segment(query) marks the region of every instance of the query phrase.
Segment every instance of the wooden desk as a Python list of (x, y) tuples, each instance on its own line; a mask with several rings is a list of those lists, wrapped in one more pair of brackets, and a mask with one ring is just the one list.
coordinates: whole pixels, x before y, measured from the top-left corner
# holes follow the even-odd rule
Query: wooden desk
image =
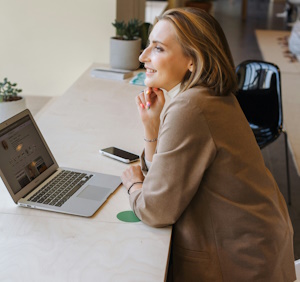
[[(149, 227), (141, 222), (135, 223), (123, 223), (115, 217), (119, 212), (130, 209), (128, 197), (124, 187), (120, 186), (116, 191), (91, 219), (23, 208), (15, 206), (1, 180), (0, 185), (0, 281), (137, 281), (164, 281), (168, 260), (171, 232), (171, 227), (158, 229)], [(64, 95), (51, 101), (35, 118), (49, 146), (60, 165), (119, 175), (128, 165), (116, 161), (103, 156), (98, 153), (99, 148), (114, 145), (139, 154), (143, 147), (142, 126), (138, 118), (134, 97), (143, 87), (130, 85), (129, 80), (123, 81), (103, 80), (91, 77), (88, 69)]]

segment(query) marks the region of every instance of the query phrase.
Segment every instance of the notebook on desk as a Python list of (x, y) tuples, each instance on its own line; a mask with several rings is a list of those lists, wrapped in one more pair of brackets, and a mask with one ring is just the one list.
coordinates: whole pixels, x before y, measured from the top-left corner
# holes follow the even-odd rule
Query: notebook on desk
[(73, 169), (59, 167), (55, 159), (32, 116), (29, 110), (26, 110), (0, 124), (0, 175), (7, 189), (15, 203), (21, 206), (88, 217), (92, 216), (121, 183), (120, 177), (116, 176)]

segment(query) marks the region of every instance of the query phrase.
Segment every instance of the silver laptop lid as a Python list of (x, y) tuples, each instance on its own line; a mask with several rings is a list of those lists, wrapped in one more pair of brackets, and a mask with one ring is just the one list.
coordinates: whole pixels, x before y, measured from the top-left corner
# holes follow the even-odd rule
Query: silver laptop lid
[(45, 141), (32, 116), (29, 110), (25, 110), (0, 124), (0, 175), (9, 192), (15, 203), (34, 189), (58, 169), (58, 165)]

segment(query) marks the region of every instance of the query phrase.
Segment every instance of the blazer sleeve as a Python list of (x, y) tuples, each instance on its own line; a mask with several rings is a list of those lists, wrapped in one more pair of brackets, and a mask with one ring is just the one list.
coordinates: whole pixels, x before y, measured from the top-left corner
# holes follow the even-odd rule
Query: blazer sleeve
[(158, 138), (157, 151), (153, 158), (151, 167), (148, 171), (145, 179), (142, 188), (130, 194), (130, 205), (137, 216), (145, 223), (151, 226), (162, 227), (174, 224), (188, 205), (199, 188), (201, 181), (206, 170), (212, 162), (216, 154), (216, 150), (205, 116), (196, 108), (182, 102), (170, 104), (165, 113), (162, 119)]
[[(147, 175), (149, 168), (148, 168), (145, 156), (145, 149), (144, 149), (140, 157), (140, 164), (142, 171), (145, 177), (146, 174)], [(152, 166), (152, 163), (151, 164)]]

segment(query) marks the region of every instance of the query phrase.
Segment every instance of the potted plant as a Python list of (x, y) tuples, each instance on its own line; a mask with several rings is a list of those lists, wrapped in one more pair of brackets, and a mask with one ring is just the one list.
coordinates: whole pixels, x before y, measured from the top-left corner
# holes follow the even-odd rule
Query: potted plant
[(0, 82), (0, 122), (2, 122), (7, 119), (18, 113), (26, 108), (25, 101), (26, 100), (22, 97), (17, 95), (23, 90), (17, 88), (17, 84), (16, 83), (12, 83), (6, 78), (4, 78), (3, 82)]
[(142, 41), (140, 35), (140, 31), (143, 24), (137, 19), (130, 19), (127, 24), (123, 21), (116, 21), (112, 24), (116, 29), (116, 35), (110, 39), (110, 64), (111, 68), (120, 69), (130, 70), (134, 70), (138, 68), (140, 64), (138, 59), (141, 51)]

